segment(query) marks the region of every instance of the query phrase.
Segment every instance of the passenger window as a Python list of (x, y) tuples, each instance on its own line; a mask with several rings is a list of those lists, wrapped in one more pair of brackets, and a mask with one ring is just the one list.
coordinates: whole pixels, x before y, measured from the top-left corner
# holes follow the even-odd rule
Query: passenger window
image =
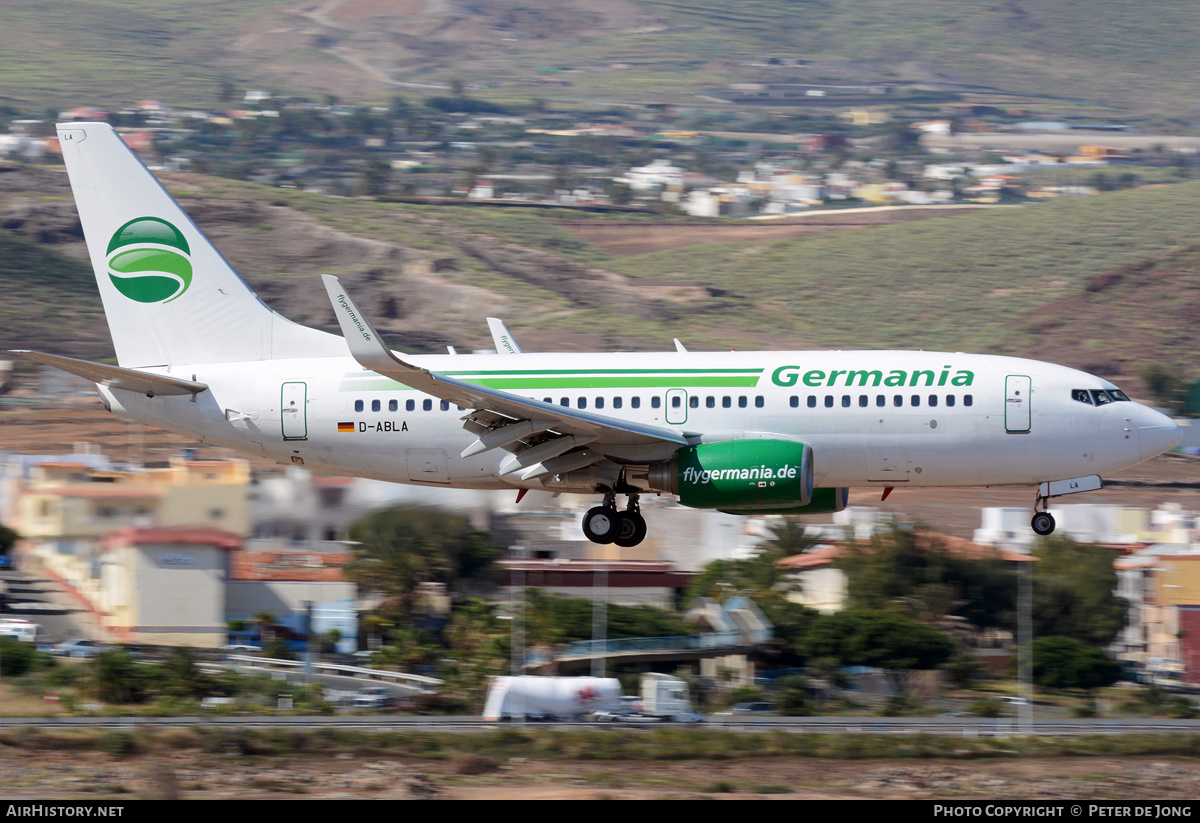
[(851, 406), (851, 396), (847, 395), (843, 395), (841, 399), (841, 403), (842, 407), (847, 408)]
[(824, 399), (824, 404), (826, 408), (832, 408), (834, 405), (834, 397), (831, 395), (826, 395)]
[(651, 398), (651, 407), (655, 409), (660, 408), (662, 404), (661, 397), (656, 395)]
[(713, 396), (707, 396), (705, 402), (706, 408), (716, 408), (716, 398)]
[(613, 409), (621, 409), (623, 405), (622, 397), (618, 396), (613, 398)]
[(394, 399), (390, 399), (388, 405), (388, 410), (392, 412), (398, 411), (398, 401)]
[(582, 409), (587, 409), (587, 402), (586, 398), (580, 397), (577, 400), (577, 408)]
[(755, 396), (755, 408), (764, 408), (765, 404), (765, 400), (764, 396)]
[(747, 408), (747, 396), (739, 396), (738, 401), (738, 408)]
[(791, 396), (789, 401), (790, 407), (795, 408), (799, 407), (799, 396)]
[(381, 400), (373, 400), (371, 404), (371, 408), (372, 412), (379, 412), (381, 409)]
[(410, 399), (406, 401), (406, 411), (411, 412), (415, 410), (415, 400)]
[(631, 398), (631, 408), (636, 409), (640, 409), (640, 396), (635, 396)]
[(354, 406), (354, 410), (357, 412), (362, 412), (364, 409), (364, 402), (361, 400), (356, 400)]
[(931, 407), (936, 407), (938, 404), (938, 397), (935, 395), (930, 395), (928, 398), (928, 405)]
[(902, 407), (903, 403), (903, 396), (898, 394), (893, 397), (893, 405), (896, 407)]
[(864, 408), (868, 406), (869, 399), (867, 395), (859, 395), (859, 406)]
[(450, 403), (444, 400), (439, 404), (442, 412), (448, 411), (450, 407)]
[(605, 402), (603, 397), (596, 397), (594, 403), (595, 409), (600, 409), (604, 408)]
[(671, 398), (671, 407), (677, 409), (682, 407), (682, 399), (677, 395)]
[(886, 399), (885, 395), (877, 395), (876, 400), (876, 407), (884, 407), (886, 404)]
[(425, 399), (422, 406), (424, 411), (431, 411), (433, 407), (432, 399)]
[(817, 405), (817, 400), (816, 396), (807, 396), (807, 406), (810, 408), (815, 408)]
[(914, 394), (911, 398), (911, 405), (914, 407), (920, 407), (920, 396)]
[(963, 405), (970, 408), (973, 404), (973, 395), (968, 394), (964, 396), (963, 401)]
[(724, 396), (722, 399), (722, 408), (732, 408), (732, 400), (730, 396)]
[(551, 404), (553, 402), (551, 397), (544, 397), (541, 401), (547, 404)]
[(569, 407), (570, 403), (568, 397), (561, 397), (560, 400), (560, 405), (564, 407)]
[(689, 404), (691, 408), (699, 408), (699, 396), (692, 396), (689, 400)]

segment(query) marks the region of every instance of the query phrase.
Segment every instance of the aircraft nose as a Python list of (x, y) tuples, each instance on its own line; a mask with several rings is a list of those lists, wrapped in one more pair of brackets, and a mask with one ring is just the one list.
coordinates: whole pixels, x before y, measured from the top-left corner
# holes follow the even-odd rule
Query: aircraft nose
[(1143, 407), (1138, 417), (1139, 443), (1141, 459), (1145, 460), (1169, 450), (1178, 445), (1183, 439), (1182, 428), (1171, 418), (1159, 412)]

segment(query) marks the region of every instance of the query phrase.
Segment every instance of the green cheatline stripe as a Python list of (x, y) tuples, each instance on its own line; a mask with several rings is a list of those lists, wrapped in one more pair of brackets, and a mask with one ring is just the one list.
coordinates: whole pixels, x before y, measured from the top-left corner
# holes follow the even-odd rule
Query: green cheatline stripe
[(742, 369), (571, 369), (549, 370), (507, 370), (443, 371), (439, 373), (457, 377), (482, 376), (503, 376), (566, 375), (620, 375), (677, 374), (682, 375), (703, 374), (707, 375), (724, 374), (758, 375), (762, 373), (763, 368), (744, 368)]
[[(639, 377), (513, 378), (495, 378), (470, 381), (489, 388), (514, 390), (579, 389), (692, 388), (709, 387), (742, 388), (757, 386), (759, 375), (739, 376), (692, 376), (681, 379), (671, 375)], [(343, 381), (339, 387), (339, 391), (392, 391), (413, 389), (398, 382), (385, 378), (357, 378)]]

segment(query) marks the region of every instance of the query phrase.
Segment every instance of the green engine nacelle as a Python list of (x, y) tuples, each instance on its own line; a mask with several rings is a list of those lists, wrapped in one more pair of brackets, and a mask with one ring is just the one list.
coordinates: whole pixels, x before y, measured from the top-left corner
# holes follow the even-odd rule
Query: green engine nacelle
[(752, 508), (724, 508), (718, 509), (724, 513), (739, 515), (761, 515), (766, 514), (799, 515), (833, 513), (843, 511), (848, 505), (849, 488), (845, 487), (827, 488), (818, 487), (813, 489), (811, 500), (809, 504), (802, 506), (779, 507), (770, 509)]
[(671, 461), (650, 467), (649, 478), (652, 488), (676, 494), (683, 505), (696, 508), (741, 509), (757, 511), (809, 505), (813, 491), (813, 456), (811, 446), (802, 442), (774, 439), (747, 439), (698, 445), (680, 449)]

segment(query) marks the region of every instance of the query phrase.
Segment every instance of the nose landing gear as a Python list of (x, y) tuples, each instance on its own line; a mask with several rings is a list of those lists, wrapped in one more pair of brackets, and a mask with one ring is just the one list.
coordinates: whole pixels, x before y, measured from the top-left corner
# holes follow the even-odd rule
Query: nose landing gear
[[(1035, 507), (1035, 513), (1031, 521), (1031, 527), (1034, 532), (1041, 536), (1047, 536), (1054, 532), (1056, 525), (1055, 518), (1047, 511), (1048, 505), (1048, 497), (1044, 497), (1039, 494)], [(1036, 508), (1040, 505), (1042, 509), (1039, 513)]]
[(613, 544), (625, 548), (636, 546), (643, 541), (647, 533), (647, 524), (641, 513), (637, 494), (629, 494), (627, 508), (620, 512), (616, 507), (616, 492), (609, 490), (605, 495), (603, 505), (588, 510), (583, 519), (583, 532), (588, 539), (599, 544)]

